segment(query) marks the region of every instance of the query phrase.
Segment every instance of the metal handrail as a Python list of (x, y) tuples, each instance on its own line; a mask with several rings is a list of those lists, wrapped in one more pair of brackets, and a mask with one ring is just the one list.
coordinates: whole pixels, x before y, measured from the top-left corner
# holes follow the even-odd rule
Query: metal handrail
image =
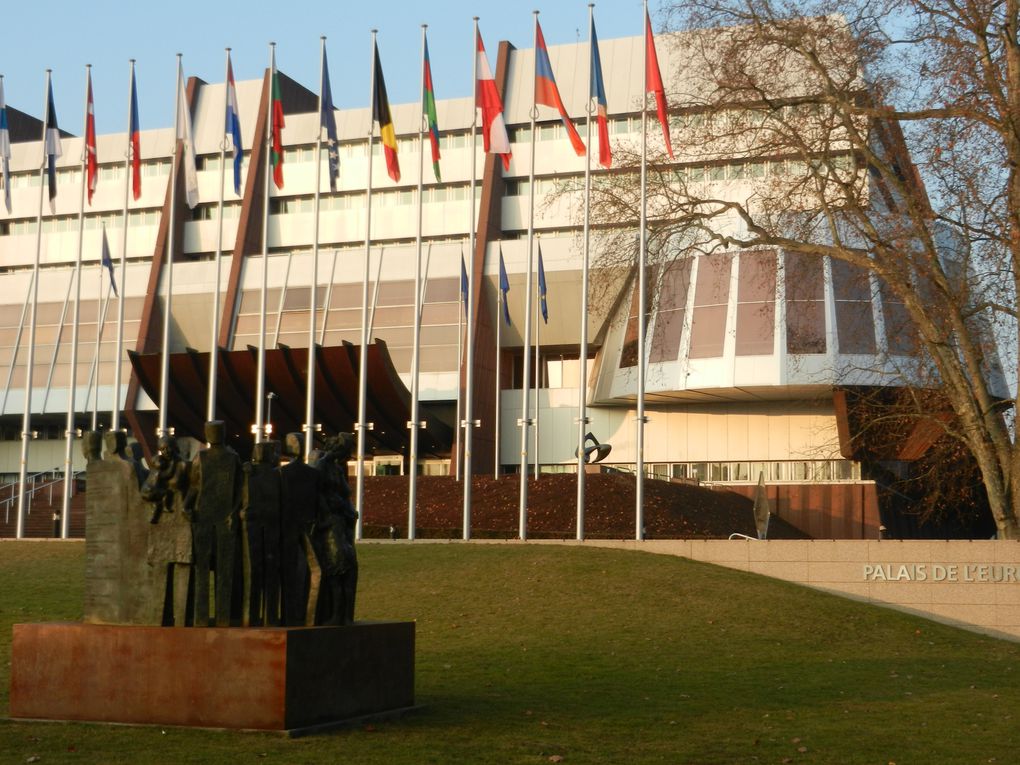
[[(32, 483), (25, 491), (28, 502), (26, 513), (30, 515), (32, 510), (31, 500), (41, 491), (49, 489), (49, 504), (53, 505), (53, 497), (52, 490), (55, 485), (64, 481), (63, 468), (55, 468), (33, 474), (26, 479), (26, 484), (30, 479)], [(13, 481), (0, 487), (0, 491), (8, 487), (13, 487), (11, 496), (0, 500), (0, 506), (4, 507), (5, 517), (5, 524), (10, 522), (10, 511), (12, 506), (18, 498), (14, 488), (18, 486), (18, 481)], [(54, 477), (42, 483), (36, 483), (34, 479), (48, 474)], [(78, 471), (71, 474), (71, 480), (75, 480), (85, 472)]]

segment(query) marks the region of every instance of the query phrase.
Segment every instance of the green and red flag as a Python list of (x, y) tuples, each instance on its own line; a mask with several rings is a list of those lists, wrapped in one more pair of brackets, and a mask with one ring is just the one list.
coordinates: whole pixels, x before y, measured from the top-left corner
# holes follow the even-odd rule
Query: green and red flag
[(275, 65), (275, 53), (274, 51), (271, 79), (271, 96), (272, 100), (271, 121), (271, 142), (270, 159), (273, 169), (273, 177), (275, 185), (279, 190), (284, 187), (283, 167), (284, 159), (284, 154), (282, 136), (282, 130), (285, 125), (281, 91), (278, 72)]
[(441, 183), (440, 165), (439, 130), (436, 109), (436, 104), (431, 71), (427, 40), (427, 37), (424, 42), (423, 67), (423, 111), (427, 120), (433, 168), (436, 181)]

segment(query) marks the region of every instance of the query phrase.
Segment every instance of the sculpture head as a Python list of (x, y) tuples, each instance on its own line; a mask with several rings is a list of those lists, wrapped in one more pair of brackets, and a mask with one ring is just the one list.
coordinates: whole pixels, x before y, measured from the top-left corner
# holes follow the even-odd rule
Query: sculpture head
[(123, 431), (117, 430), (105, 431), (103, 437), (106, 448), (107, 456), (115, 455), (121, 458), (127, 459), (125, 452), (127, 441), (126, 435)]
[(175, 437), (169, 435), (165, 435), (158, 438), (157, 449), (160, 456), (165, 459), (175, 460), (180, 458), (180, 453), (179, 446)]
[(210, 446), (221, 445), (225, 442), (225, 422), (218, 420), (212, 420), (205, 423), (204, 432), (206, 441)]
[(326, 449), (332, 454), (337, 461), (345, 461), (349, 460), (356, 444), (356, 440), (353, 433), (341, 432), (327, 441)]
[(286, 435), (284, 443), (284, 455), (294, 461), (301, 461), (303, 454), (303, 434), (294, 432)]
[(273, 467), (279, 465), (279, 441), (269, 440), (255, 444), (253, 451), (252, 460), (254, 463), (263, 464)]
[(103, 434), (99, 431), (88, 431), (84, 433), (82, 441), (82, 448), (83, 454), (88, 462), (96, 460), (101, 460), (102, 454)]

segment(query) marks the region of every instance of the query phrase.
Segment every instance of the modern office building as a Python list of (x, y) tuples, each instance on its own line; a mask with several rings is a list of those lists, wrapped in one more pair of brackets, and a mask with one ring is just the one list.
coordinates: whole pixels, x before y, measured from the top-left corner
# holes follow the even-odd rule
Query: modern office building
[[(77, 427), (88, 428), (94, 406), (105, 428), (116, 405), (134, 437), (151, 448), (154, 441), (169, 240), (174, 239), (168, 424), (181, 436), (200, 438), (206, 405), (208, 350), (220, 347), (218, 416), (227, 420), (231, 440), (243, 454), (251, 447), (262, 271), (268, 268), (267, 415), (276, 433), (302, 429), (311, 295), (317, 304), (316, 420), (326, 431), (351, 430), (356, 419), (367, 205), (369, 108), (338, 109), (340, 181), (332, 194), (322, 172), (318, 273), (311, 273), (317, 114), (315, 90), (281, 76), (285, 116), (284, 189), (269, 185), (268, 258), (262, 259), (268, 79), (237, 83), (245, 157), (240, 197), (220, 168), (225, 85), (188, 81), (198, 159), (199, 204), (190, 210), (180, 192), (171, 217), (173, 126), (141, 133), (142, 194), (130, 202), (124, 234), (126, 133), (98, 138), (99, 180), (93, 203), (85, 205), (75, 406)], [(452, 473), (458, 398), (465, 386), (460, 297), (461, 257), (470, 272), (475, 308), (473, 469), (493, 473), (497, 443), (504, 472), (518, 469), (529, 195), (535, 193), (535, 225), (547, 275), (549, 320), (539, 326), (538, 460), (544, 471), (574, 471), (578, 396), (587, 396), (592, 434), (613, 446), (608, 462), (624, 468), (635, 465), (636, 299), (634, 269), (599, 268), (607, 238), (593, 237), (593, 283), (587, 354), (579, 352), (581, 261), (581, 197), (575, 189), (585, 171), (555, 113), (542, 108), (535, 140), (536, 183), (529, 189), (533, 51), (502, 42), (494, 59), (514, 154), (508, 170), (477, 141), (477, 249), (469, 251), (472, 98), (439, 100), (442, 183), (424, 162), (422, 268), (427, 270), (421, 334), (422, 462), (424, 473)], [(862, 472), (852, 431), (854, 386), (888, 384), (898, 355), (912, 352), (898, 325), (903, 308), (838, 261), (793, 259), (778, 251), (732, 251), (679, 259), (657, 272), (648, 326), (646, 464), (650, 476), (727, 484), (749, 494), (763, 475), (779, 513), (816, 536), (878, 536), (880, 490)], [(399, 184), (389, 179), (376, 137), (371, 197), (369, 399), (371, 474), (406, 470), (416, 247), (419, 104), (392, 107), (403, 173)], [(29, 473), (63, 465), (82, 180), (82, 137), (64, 137), (54, 209), (43, 206), (31, 427)], [(36, 122), (18, 114), (12, 160), (12, 213), (0, 212), (0, 441), (0, 474), (18, 474), (42, 150)], [(639, 145), (643, 37), (601, 41), (612, 141), (620, 147)], [(737, 196), (748, 179), (786, 172), (786, 158), (692, 156), (677, 138), (676, 172)], [(548, 49), (561, 94), (576, 122), (587, 112), (588, 48), (581, 42)], [(659, 57), (669, 93), (682, 93), (680, 52), (669, 37), (659, 39)], [(495, 348), (500, 251), (509, 276), (508, 307), (511, 321)], [(127, 257), (126, 279), (114, 297), (100, 260), (104, 228), (118, 279), (120, 258)], [(920, 434), (886, 459), (909, 460), (926, 446)], [(116, 358), (118, 300), (124, 300), (125, 354)], [(697, 111), (672, 102), (677, 123), (697, 118)], [(581, 363), (588, 369), (586, 389), (577, 389)], [(219, 247), (222, 295), (214, 292)], [(211, 337), (213, 311), (221, 316), (219, 335)], [(653, 146), (662, 139), (653, 121), (649, 133)], [(122, 385), (114, 390), (114, 369), (120, 364)]]

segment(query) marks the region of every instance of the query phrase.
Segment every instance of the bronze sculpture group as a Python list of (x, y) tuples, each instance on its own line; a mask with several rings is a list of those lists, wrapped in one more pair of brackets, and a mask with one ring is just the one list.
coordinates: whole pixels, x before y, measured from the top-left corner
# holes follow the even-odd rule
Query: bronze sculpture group
[[(140, 498), (133, 500), (134, 486), (119, 492), (128, 511), (136, 504), (143, 505), (149, 526), (144, 545), (153, 612), (162, 607), (162, 625), (270, 626), (341, 625), (353, 623), (358, 567), (353, 538), (357, 515), (351, 502), (345, 467), (354, 441), (349, 433), (332, 437), (305, 462), (301, 434), (287, 434), (281, 455), (289, 460), (281, 466), (280, 442), (266, 440), (255, 445), (251, 461), (244, 463), (225, 442), (224, 423), (214, 420), (204, 426), (208, 446), (188, 462), (182, 456), (174, 436), (161, 436), (151, 469), (146, 471), (126, 453), (124, 433), (105, 433), (107, 452), (102, 464), (121, 463), (124, 483), (138, 482)], [(87, 433), (83, 444), (90, 466), (99, 459), (99, 433)]]

